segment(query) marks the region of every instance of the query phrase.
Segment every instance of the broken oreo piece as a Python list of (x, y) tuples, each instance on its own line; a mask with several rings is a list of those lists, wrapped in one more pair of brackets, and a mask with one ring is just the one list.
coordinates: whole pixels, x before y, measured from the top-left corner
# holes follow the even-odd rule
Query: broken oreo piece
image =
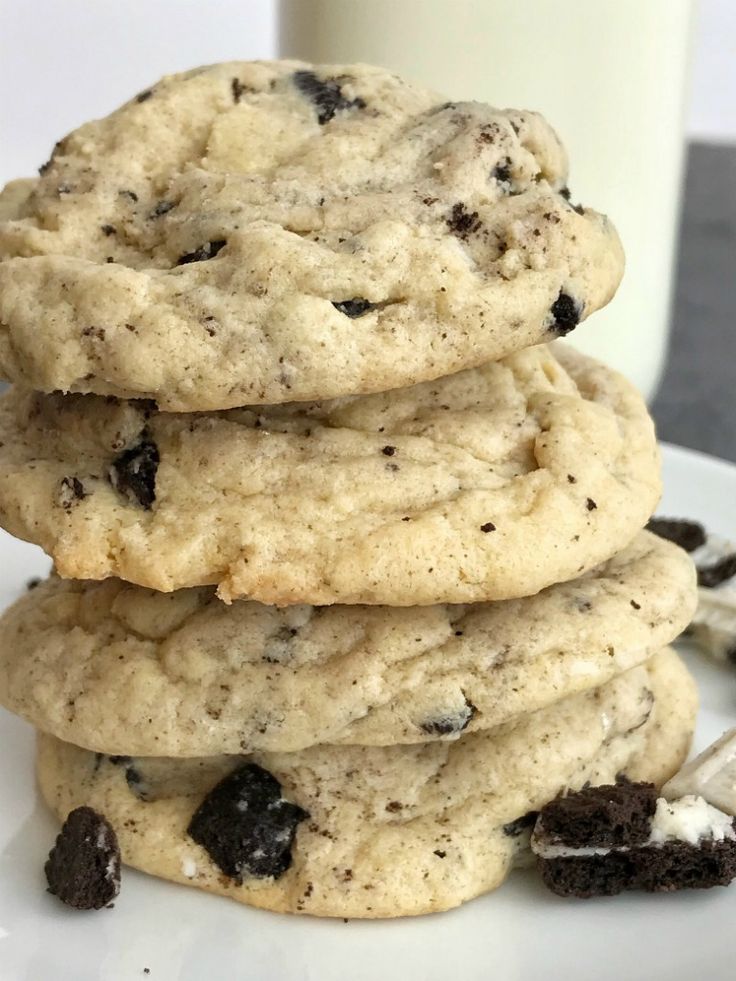
[(536, 822), (539, 812), (535, 811), (531, 811), (516, 819), (503, 825), (502, 829), (504, 834), (508, 837), (516, 838), (522, 835), (524, 832), (531, 831)]
[(706, 566), (702, 566), (698, 565), (697, 569), (698, 585), (705, 588), (712, 589), (736, 577), (736, 553), (731, 553), (711, 564)]
[(623, 779), (615, 784), (586, 788), (576, 793), (557, 797), (545, 806), (540, 815), (538, 828), (542, 828), (546, 839), (554, 844), (573, 847), (607, 845), (640, 844), (647, 840), (651, 819), (656, 809), (657, 794), (653, 784), (643, 783), (635, 784)]
[(580, 322), (582, 311), (580, 304), (562, 290), (552, 305), (550, 312), (552, 321), (548, 329), (558, 336), (565, 336), (573, 330)]
[(299, 823), (310, 816), (305, 810), (282, 797), (280, 784), (272, 774), (256, 764), (248, 763), (238, 768), (213, 788), (193, 815), (187, 831), (191, 838), (204, 848), (221, 871), (238, 882), (249, 876), (260, 878), (279, 878), (290, 866), (292, 861), (291, 850)]
[(378, 306), (363, 298), (356, 297), (345, 301), (331, 301), (333, 306), (341, 313), (352, 319), (359, 318)]
[[(652, 785), (623, 782), (613, 786), (590, 788), (554, 801), (541, 810), (530, 843), (545, 885), (558, 895), (588, 898), (599, 895), (614, 895), (626, 890), (638, 889), (655, 892), (726, 885), (736, 876), (736, 834), (733, 817), (711, 807), (702, 797), (690, 796), (671, 802), (658, 798), (651, 814)], [(559, 808), (562, 801), (568, 801), (565, 811)]]
[(141, 800), (147, 802), (154, 799), (150, 789), (147, 783), (143, 778), (130, 756), (113, 755), (108, 757), (109, 761), (114, 765), (124, 767), (126, 783), (133, 794)]
[(155, 488), (157, 472), (160, 459), (158, 449), (155, 443), (144, 435), (140, 443), (122, 452), (113, 462), (109, 471), (109, 478), (114, 488), (132, 502), (149, 511), (156, 498)]
[(466, 240), (470, 234), (476, 232), (481, 228), (482, 224), (477, 211), (469, 212), (462, 202), (458, 202), (453, 207), (446, 221), (450, 230), (461, 239)]
[(74, 505), (88, 496), (81, 481), (75, 476), (65, 476), (60, 482), (56, 498), (57, 503), (66, 511), (71, 511)]
[(678, 545), (689, 553), (704, 545), (706, 541), (706, 535), (704, 527), (699, 522), (683, 519), (678, 519), (654, 517), (645, 525), (647, 530)]
[(493, 170), (492, 177), (499, 183), (510, 185), (511, 179), (511, 158), (506, 155), (504, 162), (496, 165)]
[(365, 108), (366, 102), (360, 97), (351, 100), (343, 96), (341, 88), (336, 80), (321, 80), (314, 72), (307, 70), (299, 70), (292, 75), (294, 83), (301, 93), (313, 103), (316, 109), (319, 124), (324, 125), (333, 119), (337, 112), (358, 108)]
[(476, 712), (475, 707), (466, 697), (464, 706), (458, 710), (444, 713), (420, 723), (420, 728), (429, 735), (440, 736), (460, 733), (466, 729)]
[(177, 266), (204, 261), (214, 258), (227, 243), (225, 239), (221, 239), (208, 242), (191, 252), (181, 255), (176, 263)]
[(100, 909), (108, 905), (119, 893), (121, 856), (116, 834), (107, 820), (91, 808), (84, 806), (74, 810), (68, 815), (45, 864), (45, 872), (48, 884), (48, 891), (70, 906), (79, 910)]

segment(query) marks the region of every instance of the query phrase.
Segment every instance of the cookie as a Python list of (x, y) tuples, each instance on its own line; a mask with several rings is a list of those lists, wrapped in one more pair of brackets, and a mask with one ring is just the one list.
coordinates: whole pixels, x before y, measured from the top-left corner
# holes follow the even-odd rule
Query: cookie
[(119, 893), (120, 885), (120, 850), (115, 832), (105, 817), (86, 806), (74, 808), (68, 815), (45, 864), (45, 873), (48, 885), (48, 891), (70, 906), (79, 910), (100, 909), (110, 904)]
[(113, 575), (159, 591), (214, 582), (224, 600), (245, 596), (270, 604), (368, 603), (401, 606), (493, 600), (533, 594), (552, 583), (578, 576), (626, 546), (648, 519), (660, 494), (659, 460), (653, 427), (641, 397), (621, 376), (568, 348), (540, 346), (483, 367), (403, 390), (324, 403), (191, 415), (161, 413), (148, 403), (124, 403), (87, 396), (42, 396), (15, 389), (0, 401), (0, 523), (13, 534), (42, 545), (64, 577), (101, 579)]
[(364, 66), (311, 66), (296, 62), (243, 62), (215, 66), (164, 79), (106, 118), (86, 125), (59, 141), (30, 198), (0, 228), (0, 374), (43, 392), (61, 390), (155, 399), (163, 410), (187, 411), (327, 398), (405, 386), (474, 366), (568, 332), (610, 299), (621, 277), (624, 259), (615, 230), (602, 215), (569, 203), (566, 156), (553, 130), (536, 113), (494, 109), (479, 103), (450, 103), (381, 69)]
[(621, 892), (637, 889), (653, 892), (669, 892), (687, 888), (706, 888), (729, 884), (736, 875), (736, 833), (733, 816), (711, 806), (701, 797), (691, 795), (670, 801), (658, 797), (653, 784), (620, 782), (615, 785), (585, 788), (577, 793), (555, 800), (543, 807), (530, 840), (544, 883), (557, 895), (580, 898), (615, 895)]
[(467, 606), (406, 607), (270, 607), (242, 600), (225, 607), (209, 587), (161, 595), (114, 579), (99, 583), (51, 579), (23, 597), (0, 620), (0, 702), (42, 730), (85, 748), (111, 754), (202, 756), (260, 750), (295, 751), (320, 743), (375, 745), (457, 739), (461, 734), (496, 727), (568, 695), (600, 685), (642, 661), (676, 637), (691, 619), (695, 601), (694, 568), (682, 550), (642, 532), (627, 549), (586, 576), (525, 599)]
[[(586, 783), (612, 783), (618, 773), (660, 784), (676, 770), (686, 755), (695, 716), (695, 686), (675, 654), (666, 651), (594, 691), (572, 696), (493, 733), (476, 732), (453, 742), (391, 747), (315, 747), (299, 753), (180, 760), (135, 758), (121, 763), (43, 735), (39, 741), (38, 773), (43, 796), (58, 814), (84, 803), (104, 811), (119, 834), (124, 862), (151, 873), (269, 909), (329, 916), (386, 917), (425, 913), (450, 908), (501, 884), (524, 845), (530, 812), (536, 812), (563, 789), (578, 789)], [(248, 842), (223, 861), (205, 826), (199, 845), (189, 833), (192, 821), (223, 779), (253, 763), (272, 777), (268, 792), (273, 800), (287, 802), (310, 816), (297, 820), (285, 870), (271, 875), (241, 874), (250, 853)], [(127, 780), (126, 767), (137, 769), (138, 783)], [(282, 836), (291, 840), (293, 820), (287, 820)], [(134, 787), (144, 787), (144, 800)]]

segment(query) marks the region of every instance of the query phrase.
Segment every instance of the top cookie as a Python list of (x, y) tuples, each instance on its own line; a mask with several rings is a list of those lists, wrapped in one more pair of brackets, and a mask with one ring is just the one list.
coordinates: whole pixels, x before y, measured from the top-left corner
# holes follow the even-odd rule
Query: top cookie
[(166, 78), (103, 120), (86, 124), (59, 142), (30, 195), (13, 188), (0, 207), (0, 374), (33, 388), (153, 398), (163, 410), (190, 411), (324, 398), (394, 388), (452, 373), (567, 332), (612, 297), (624, 265), (617, 235), (604, 216), (569, 204), (565, 153), (552, 129), (536, 113), (494, 109), (480, 103), (450, 103), (381, 69), (364, 66), (314, 68), (296, 61), (223, 64)]

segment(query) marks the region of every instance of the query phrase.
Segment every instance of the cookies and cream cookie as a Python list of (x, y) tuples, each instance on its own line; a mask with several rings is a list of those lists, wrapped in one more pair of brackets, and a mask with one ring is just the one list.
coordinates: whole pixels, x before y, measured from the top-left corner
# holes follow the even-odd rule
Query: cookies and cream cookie
[(153, 404), (87, 396), (42, 395), (15, 389), (0, 399), (0, 523), (11, 533), (42, 545), (64, 577), (102, 579), (113, 575), (161, 591), (214, 583), (225, 600), (244, 596), (272, 604), (368, 603), (401, 606), (495, 600), (533, 594), (553, 583), (579, 576), (628, 544), (650, 516), (660, 495), (659, 457), (652, 423), (640, 394), (620, 375), (563, 345), (535, 347), (495, 363), (406, 389), (321, 403), (244, 408), (216, 414), (160, 413)]
[(88, 749), (112, 754), (198, 756), (266, 750), (292, 751), (323, 743), (381, 745), (455, 739), (469, 732), (497, 727), (569, 695), (597, 687), (636, 665), (676, 637), (687, 624), (695, 606), (694, 569), (684, 552), (654, 536), (642, 532), (626, 550), (578, 580), (552, 586), (533, 597), (487, 604), (398, 608), (349, 606), (277, 608), (244, 600), (225, 606), (210, 587), (161, 594), (113, 579), (97, 583), (52, 578), (24, 596), (0, 620), (0, 702), (44, 731)]
[(88, 123), (59, 141), (30, 196), (11, 188), (0, 213), (0, 376), (42, 391), (62, 390), (154, 399), (163, 410), (186, 411), (287, 402), (390, 389), (452, 373), (566, 333), (610, 299), (622, 275), (623, 258), (616, 232), (603, 215), (570, 204), (565, 153), (551, 127), (535, 112), (496, 109), (479, 103), (451, 103), (384, 70), (367, 66), (312, 66), (297, 62), (233, 62), (166, 77), (105, 118)]
[(667, 650), (593, 691), (571, 696), (494, 733), (472, 732), (454, 742), (388, 747), (318, 746), (299, 753), (180, 760), (102, 756), (43, 735), (39, 738), (38, 775), (43, 796), (62, 819), (74, 808), (86, 804), (105, 816), (117, 833), (124, 862), (147, 872), (270, 909), (327, 916), (390, 917), (446, 910), (502, 883), (524, 843), (535, 812), (564, 789), (578, 790), (586, 783), (612, 783), (618, 774), (662, 784), (678, 767), (687, 753), (696, 710), (693, 682), (676, 655)]

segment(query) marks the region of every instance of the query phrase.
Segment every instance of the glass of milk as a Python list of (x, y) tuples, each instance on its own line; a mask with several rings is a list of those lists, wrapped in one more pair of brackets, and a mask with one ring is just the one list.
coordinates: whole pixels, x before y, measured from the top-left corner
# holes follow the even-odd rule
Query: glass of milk
[(683, 121), (692, 0), (327, 0), (280, 0), (280, 53), (316, 62), (343, 63), (362, 61), (386, 66), (453, 99), (476, 99), (504, 107), (539, 109), (558, 131), (570, 154), (572, 199), (609, 214), (619, 231), (627, 254), (627, 271), (615, 300), (570, 336), (579, 347), (626, 373), (650, 399), (659, 381), (666, 350), (683, 155)]

